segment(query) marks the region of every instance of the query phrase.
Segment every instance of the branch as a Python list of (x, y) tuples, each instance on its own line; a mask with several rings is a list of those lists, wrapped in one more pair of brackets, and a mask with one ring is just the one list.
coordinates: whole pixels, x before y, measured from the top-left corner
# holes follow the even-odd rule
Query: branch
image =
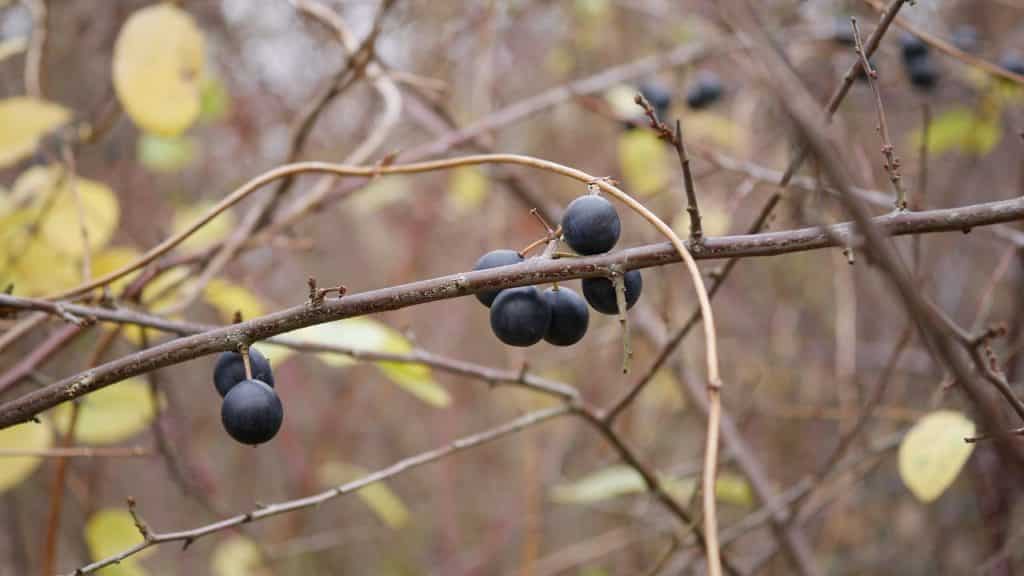
[[(387, 479), (420, 466), (487, 443), (569, 413), (571, 409), (568, 404), (556, 407), (532, 412), (494, 428), (456, 440), (444, 446), (400, 461), (390, 466), (367, 475), (357, 480), (306, 497), (258, 507), (249, 512), (189, 530), (161, 533), (154, 531), (137, 517), (137, 524), (144, 541), (117, 554), (77, 569), (68, 576), (77, 576), (92, 573), (107, 566), (118, 563), (150, 547), (169, 542), (182, 541), (186, 547), (201, 537), (269, 517), (297, 510), (315, 507), (325, 502), (356, 491), (364, 487)], [(134, 505), (130, 501), (129, 506), (134, 512)]]
[[(70, 313), (95, 317), (99, 321), (131, 323), (191, 337), (171, 341), (70, 377), (0, 406), (0, 429), (28, 420), (43, 410), (129, 377), (210, 354), (235, 349), (244, 341), (255, 342), (314, 324), (401, 308), (471, 294), (480, 291), (590, 277), (606, 276), (614, 269), (628, 270), (662, 265), (678, 261), (679, 257), (671, 245), (663, 243), (638, 247), (607, 254), (570, 259), (538, 260), (501, 268), (452, 275), (349, 295), (341, 299), (329, 299), (314, 311), (303, 304), (239, 324), (208, 330), (198, 325), (166, 320), (127, 310), (111, 310), (61, 303)], [(1024, 219), (1024, 197), (960, 208), (889, 214), (872, 219), (880, 231), (888, 236), (949, 231), (966, 231), (976, 227)], [(702, 259), (776, 255), (837, 246), (819, 227), (780, 232), (706, 238), (695, 258)], [(40, 301), (0, 294), (0, 308), (40, 310)], [(853, 233), (850, 223), (830, 227), (837, 237), (845, 240)]]

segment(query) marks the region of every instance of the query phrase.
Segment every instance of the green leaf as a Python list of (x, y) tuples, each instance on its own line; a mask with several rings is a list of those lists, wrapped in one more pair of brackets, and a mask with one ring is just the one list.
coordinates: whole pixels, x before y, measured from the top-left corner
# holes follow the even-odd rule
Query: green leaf
[[(355, 318), (341, 321), (315, 325), (290, 333), (288, 339), (314, 345), (332, 346), (355, 351), (400, 354), (409, 354), (413, 349), (412, 344), (397, 331), (379, 322), (366, 318)], [(447, 406), (451, 400), (447, 391), (433, 380), (431, 370), (422, 364), (384, 361), (376, 363), (381, 372), (402, 389), (431, 405), (441, 407)], [(317, 355), (322, 361), (331, 366), (344, 367), (356, 362), (351, 356), (325, 352)], [(290, 353), (284, 353), (281, 347), (273, 346), (286, 357)]]
[[(377, 482), (359, 489), (356, 493), (374, 512), (383, 522), (393, 529), (398, 529), (408, 523), (409, 511), (399, 497), (382, 482)], [(337, 461), (329, 461), (322, 464), (317, 471), (317, 476), (321, 485), (325, 487), (337, 486), (357, 480), (367, 475), (368, 471), (352, 465)]]
[(905, 485), (919, 500), (926, 503), (936, 500), (956, 479), (973, 450), (974, 444), (965, 442), (965, 438), (975, 434), (975, 425), (960, 412), (941, 410), (927, 414), (914, 425), (902, 440), (898, 454), (899, 472)]
[[(94, 513), (87, 521), (84, 532), (85, 540), (93, 560), (99, 560), (117, 554), (142, 542), (143, 538), (128, 511), (123, 509), (105, 508)], [(98, 572), (101, 576), (144, 576), (146, 573), (137, 562), (154, 550), (150, 548)]]
[(137, 146), (137, 155), (141, 164), (147, 168), (156, 172), (173, 172), (188, 166), (196, 156), (196, 142), (191, 138), (180, 136), (163, 136), (146, 133), (139, 138)]
[(225, 116), (230, 108), (230, 95), (224, 83), (218, 78), (214, 76), (207, 76), (203, 81), (200, 88), (200, 113), (199, 117), (201, 121), (208, 123), (216, 122)]
[[(49, 449), (53, 441), (51, 429), (48, 425), (35, 423), (24, 423), (0, 431), (0, 450), (39, 451)], [(30, 476), (42, 462), (42, 456), (1, 456), (0, 461), (0, 494), (17, 485)]]
[[(968, 154), (972, 154), (980, 156), (989, 153), (1002, 139), (1002, 125), (999, 120), (999, 114), (979, 115), (974, 110), (964, 107), (957, 107), (946, 111), (935, 118), (929, 125), (927, 147), (931, 153), (939, 155), (955, 150)], [(919, 128), (910, 135), (910, 145), (914, 150), (920, 147), (924, 132)]]
[(245, 537), (235, 535), (220, 542), (212, 554), (211, 561), (212, 572), (217, 576), (251, 576), (265, 564), (260, 550), (256, 543)]
[(622, 131), (618, 143), (620, 167), (628, 191), (640, 196), (648, 196), (662, 190), (668, 185), (670, 176), (666, 153), (665, 144), (650, 130), (636, 130)]
[[(75, 429), (75, 439), (87, 444), (116, 444), (132, 437), (147, 428), (158, 411), (151, 401), (151, 393), (146, 383), (140, 379), (133, 378), (106, 387), (81, 397), (78, 419)], [(50, 416), (57, 430), (62, 434), (66, 433), (70, 420), (72, 407), (70, 403), (64, 403), (50, 411)]]

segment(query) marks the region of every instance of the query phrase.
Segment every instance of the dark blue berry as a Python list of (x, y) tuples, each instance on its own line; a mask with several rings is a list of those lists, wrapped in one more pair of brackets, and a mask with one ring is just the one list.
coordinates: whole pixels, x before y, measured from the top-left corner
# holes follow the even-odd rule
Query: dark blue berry
[(547, 332), (551, 319), (551, 308), (538, 289), (532, 286), (504, 289), (493, 302), (490, 313), (490, 321), (493, 333), (504, 343), (513, 346), (525, 347), (539, 342)]
[[(218, 358), (214, 372), (214, 383), (219, 394), (224, 397), (232, 387), (246, 378), (245, 368), (241, 354), (237, 352), (224, 352)], [(253, 378), (262, 381), (271, 387), (274, 387), (274, 379), (269, 361), (256, 348), (249, 348), (249, 354)]]
[(929, 55), (929, 47), (925, 42), (915, 35), (905, 31), (900, 37), (900, 43), (903, 60), (908, 64), (916, 59), (925, 57)]
[[(614, 286), (613, 282), (608, 278), (602, 277), (582, 279), (582, 290), (585, 298), (592, 308), (601, 313), (609, 315), (618, 315), (618, 308)], [(624, 282), (626, 306), (628, 311), (638, 300), (642, 291), (642, 278), (639, 270), (633, 270), (624, 274), (623, 278)]]
[[(499, 249), (487, 253), (480, 257), (472, 269), (475, 271), (516, 264), (523, 262), (523, 258), (517, 251), (508, 249)], [(476, 293), (476, 298), (484, 305), (490, 307), (501, 290), (491, 290)]]
[(1019, 75), (1024, 75), (1024, 55), (1017, 52), (1006, 52), (999, 61), (999, 65), (1006, 70)]
[(583, 298), (574, 291), (564, 287), (547, 289), (543, 295), (551, 310), (551, 318), (549, 326), (544, 338), (547, 342), (559, 346), (570, 346), (582, 339), (587, 330), (589, 322), (589, 311)]
[(710, 71), (700, 71), (687, 90), (687, 104), (689, 108), (697, 110), (709, 107), (720, 99), (724, 90), (722, 83), (717, 74)]
[(667, 118), (671, 103), (671, 93), (668, 89), (661, 85), (653, 82), (647, 82), (640, 85), (639, 90), (641, 94), (651, 105), (660, 120), (667, 122)]
[(921, 57), (906, 63), (906, 72), (911, 83), (914, 87), (924, 91), (929, 91), (934, 88), (938, 81), (939, 77), (939, 70), (931, 57)]
[(613, 248), (620, 236), (621, 224), (614, 206), (605, 198), (595, 195), (586, 195), (577, 198), (568, 206), (562, 218), (561, 223), (563, 236), (568, 245), (578, 254), (589, 255), (607, 252)]
[(268, 441), (274, 437), (282, 425), (284, 413), (282, 403), (273, 389), (260, 380), (252, 379), (241, 381), (231, 388), (224, 400), (221, 411), (222, 424), (229, 435), (239, 442), (252, 445), (260, 444)]

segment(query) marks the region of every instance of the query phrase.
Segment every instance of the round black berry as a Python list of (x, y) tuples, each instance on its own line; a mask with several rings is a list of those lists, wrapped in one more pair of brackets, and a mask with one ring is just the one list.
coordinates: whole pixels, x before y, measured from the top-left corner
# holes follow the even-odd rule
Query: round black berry
[(667, 118), (671, 103), (671, 93), (665, 86), (652, 82), (647, 82), (640, 85), (639, 90), (641, 94), (651, 105), (660, 120), (667, 122)]
[(687, 104), (689, 108), (696, 110), (706, 108), (718, 101), (721, 97), (723, 92), (723, 84), (716, 73), (709, 71), (700, 71), (690, 85), (687, 92)]
[[(523, 258), (517, 251), (508, 249), (499, 249), (487, 253), (478, 259), (472, 270), (476, 271), (515, 264), (523, 262)], [(476, 298), (485, 306), (490, 307), (501, 290), (493, 290), (491, 291), (482, 291), (475, 294)]]
[(504, 343), (513, 346), (525, 347), (539, 342), (547, 332), (551, 319), (551, 308), (538, 289), (532, 286), (504, 289), (494, 301), (491, 307), (490, 320), (492, 331)]
[(977, 29), (972, 26), (964, 24), (959, 26), (953, 31), (951, 40), (954, 45), (961, 50), (968, 53), (973, 53), (978, 50), (979, 40)]
[[(601, 277), (582, 279), (582, 290), (587, 302), (597, 311), (609, 315), (618, 315), (618, 306), (613, 282), (609, 278)], [(623, 275), (627, 310), (631, 308), (638, 300), (642, 291), (642, 278), (639, 270), (632, 270)]]
[(936, 85), (939, 77), (939, 71), (932, 58), (928, 57), (923, 57), (906, 63), (906, 72), (911, 83), (914, 87), (924, 91), (929, 91)]
[(840, 18), (833, 19), (829, 36), (834, 43), (843, 46), (852, 47), (856, 45), (851, 24), (849, 18)]
[(1024, 75), (1024, 55), (1016, 52), (1008, 52), (1002, 56), (999, 62), (999, 65), (1006, 70), (1019, 75)]
[(588, 255), (603, 253), (612, 249), (619, 238), (621, 229), (620, 219), (612, 203), (599, 195), (586, 195), (577, 198), (570, 203), (562, 217), (561, 224), (564, 239), (577, 254)]
[[(214, 383), (219, 394), (224, 397), (232, 387), (246, 378), (245, 368), (241, 354), (237, 352), (224, 352), (218, 358), (214, 372)], [(274, 379), (269, 361), (256, 348), (249, 348), (249, 354), (253, 378), (262, 381), (271, 387), (274, 387)]]
[(543, 294), (551, 310), (551, 320), (544, 338), (547, 342), (559, 346), (570, 346), (582, 339), (587, 330), (589, 322), (589, 311), (583, 298), (574, 291), (564, 287), (547, 289)]
[(905, 31), (900, 37), (900, 43), (902, 56), (905, 62), (909, 63), (916, 59), (925, 57), (929, 55), (929, 47), (925, 42), (915, 35)]
[(224, 400), (221, 411), (222, 423), (228, 434), (241, 443), (253, 445), (264, 443), (273, 438), (281, 427), (283, 420), (283, 406), (275, 391), (264, 382), (254, 379), (241, 381), (231, 388)]

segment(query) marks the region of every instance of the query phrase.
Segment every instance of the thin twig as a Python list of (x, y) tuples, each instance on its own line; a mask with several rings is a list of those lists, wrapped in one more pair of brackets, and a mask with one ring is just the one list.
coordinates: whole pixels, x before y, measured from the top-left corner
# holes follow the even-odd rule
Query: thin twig
[(882, 142), (882, 153), (885, 160), (884, 167), (896, 194), (896, 210), (906, 210), (906, 200), (900, 170), (900, 162), (890, 138), (888, 125), (880, 92), (877, 83), (877, 72), (873, 68), (865, 52), (856, 18), (851, 17), (855, 45), (855, 49), (858, 55), (868, 83), (875, 97), (875, 103), (878, 119), (878, 129)]
[(79, 568), (68, 576), (78, 576), (95, 572), (107, 566), (118, 563), (150, 547), (169, 542), (184, 542), (186, 546), (205, 536), (273, 516), (298, 510), (316, 507), (325, 502), (356, 491), (364, 487), (390, 478), (402, 473), (462, 451), (479, 446), (570, 413), (571, 408), (568, 404), (532, 412), (501, 425), (454, 441), (446, 445), (397, 462), (390, 466), (367, 475), (357, 480), (305, 497), (257, 507), (246, 513), (192, 529), (174, 532), (155, 532), (139, 519), (138, 524), (144, 541), (119, 553)]

